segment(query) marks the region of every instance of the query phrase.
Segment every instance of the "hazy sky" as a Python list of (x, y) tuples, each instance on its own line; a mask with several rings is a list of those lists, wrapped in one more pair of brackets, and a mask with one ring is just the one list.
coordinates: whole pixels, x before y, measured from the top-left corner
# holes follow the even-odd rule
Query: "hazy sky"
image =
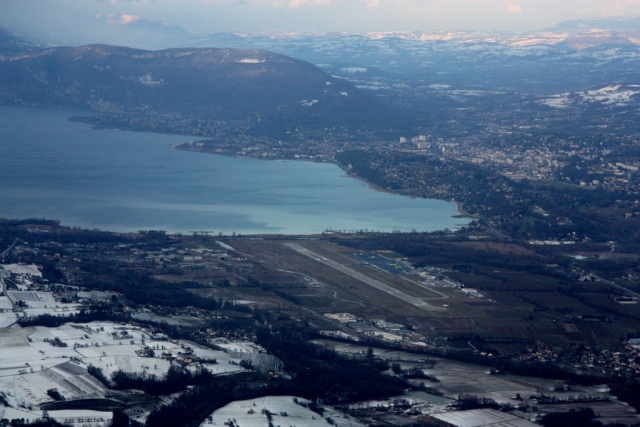
[(422, 31), (445, 30), (532, 30), (555, 26), (559, 21), (606, 16), (640, 16), (640, 0), (0, 0), (0, 23), (10, 28), (27, 25), (31, 28), (61, 34), (92, 31), (99, 17), (114, 28), (140, 18), (169, 22), (195, 33), (271, 31), (305, 31), (322, 32), (339, 31), (352, 32), (410, 30)]

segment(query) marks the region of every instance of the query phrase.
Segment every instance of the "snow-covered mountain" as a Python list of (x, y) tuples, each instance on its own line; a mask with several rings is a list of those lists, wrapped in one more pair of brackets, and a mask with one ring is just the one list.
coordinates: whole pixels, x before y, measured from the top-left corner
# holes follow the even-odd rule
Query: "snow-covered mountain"
[[(445, 85), (465, 90), (512, 91), (549, 95), (614, 84), (640, 84), (640, 18), (606, 18), (564, 22), (554, 27), (526, 33), (467, 31), (419, 31), (356, 33), (234, 33), (192, 34), (172, 24), (123, 15), (96, 16), (96, 33), (86, 33), (83, 37), (101, 37), (94, 41), (83, 39), (84, 43), (95, 42), (125, 45), (128, 39), (136, 48), (225, 48), (266, 50), (313, 63), (332, 75), (346, 79), (362, 88), (378, 91), (391, 85)], [(118, 30), (113, 35), (108, 28)]]

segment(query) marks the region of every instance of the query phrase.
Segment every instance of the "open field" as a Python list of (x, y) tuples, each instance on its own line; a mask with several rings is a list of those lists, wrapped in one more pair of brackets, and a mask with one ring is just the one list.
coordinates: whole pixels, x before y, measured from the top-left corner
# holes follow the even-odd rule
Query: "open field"
[[(572, 386), (561, 391), (557, 391), (564, 383), (554, 380), (515, 375), (492, 375), (486, 367), (439, 358), (428, 358), (427, 362), (424, 356), (393, 350), (374, 348), (374, 355), (392, 363), (397, 363), (404, 369), (420, 368), (425, 374), (438, 378), (439, 382), (421, 380), (431, 388), (442, 394), (438, 400), (431, 395), (414, 394), (405, 397), (424, 401), (429, 406), (424, 409), (426, 413), (434, 414), (444, 412), (447, 406), (461, 395), (467, 394), (490, 398), (499, 403), (512, 405), (529, 404), (538, 407), (538, 413), (520, 413), (520, 417), (531, 418), (549, 412), (561, 411), (588, 406), (602, 416), (598, 419), (604, 423), (622, 422), (632, 426), (640, 421), (640, 415), (626, 403), (619, 401), (608, 392), (608, 388), (602, 385), (590, 386)], [(556, 404), (550, 405), (539, 404), (533, 397), (541, 394), (565, 399), (581, 395), (599, 396), (610, 400), (601, 402)], [(365, 354), (367, 347), (355, 344), (342, 343), (329, 340), (318, 340), (317, 342), (335, 349), (339, 352), (350, 354)]]
[[(111, 425), (113, 413), (109, 411), (81, 410), (53, 410), (48, 412), (49, 417), (67, 426), (78, 427), (107, 427)], [(30, 423), (34, 422), (42, 418), (42, 411), (30, 411), (12, 408), (0, 408), (0, 419), (5, 419), (9, 420), (18, 419), (22, 419)]]
[[(241, 277), (251, 279), (241, 286), (215, 287), (193, 290), (198, 294), (233, 300), (265, 309), (282, 311), (299, 319), (311, 315), (318, 328), (348, 331), (342, 326), (321, 318), (324, 313), (348, 312), (367, 320), (384, 319), (410, 326), (426, 337), (477, 336), (500, 340), (480, 347), (499, 353), (516, 353), (524, 350), (521, 343), (541, 337), (551, 345), (565, 347), (575, 344), (615, 346), (620, 344), (620, 337), (640, 327), (640, 304), (623, 306), (602, 294), (612, 289), (604, 282), (589, 282), (567, 286), (566, 279), (553, 267), (538, 268), (532, 271), (512, 265), (491, 266), (475, 262), (462, 264), (454, 258), (448, 257), (445, 265), (435, 264), (447, 272), (422, 274), (395, 252), (358, 250), (322, 239), (264, 239), (230, 240), (228, 245), (236, 256), (242, 257)], [(471, 250), (494, 257), (524, 257), (531, 262), (544, 262), (543, 257), (520, 245), (489, 242), (457, 244), (463, 250)], [(618, 313), (626, 317), (625, 322), (609, 322), (606, 317), (595, 317), (603, 314), (603, 307), (611, 313)], [(591, 316), (590, 321), (582, 320), (584, 316)], [(449, 268), (457, 264), (455, 271)]]
[[(29, 411), (37, 418), (41, 416), (40, 405), (55, 401), (48, 391), (54, 389), (68, 401), (79, 400), (104, 399), (109, 393), (107, 388), (86, 370), (90, 365), (99, 368), (108, 379), (116, 371), (155, 376), (162, 379), (172, 364), (185, 358), (203, 360), (195, 366), (188, 365), (187, 369), (205, 368), (215, 374), (226, 374), (246, 371), (238, 364), (244, 359), (261, 350), (252, 343), (224, 341), (218, 343), (225, 351), (213, 350), (183, 340), (169, 340), (162, 336), (154, 336), (144, 329), (129, 325), (106, 322), (93, 322), (86, 324), (66, 324), (57, 328), (38, 327), (22, 328), (16, 326), (3, 331), (0, 337), (0, 388), (4, 393), (5, 400), (11, 407)], [(111, 412), (101, 418), (110, 420)], [(156, 354), (150, 358), (149, 349)]]
[[(387, 235), (298, 238), (279, 236), (225, 237), (222, 243), (209, 238), (167, 237), (149, 243), (149, 253), (139, 244), (80, 244), (75, 254), (61, 258), (56, 266), (67, 275), (68, 285), (51, 285), (52, 280), (6, 274), (0, 308), (0, 389), (10, 390), (5, 399), (11, 406), (36, 413), (40, 404), (54, 409), (52, 389), (71, 402), (92, 401), (92, 410), (114, 402), (102, 383), (86, 372), (89, 365), (99, 368), (107, 378), (118, 371), (162, 378), (176, 362), (193, 372), (203, 368), (219, 375), (245, 371), (250, 364), (277, 378), (288, 367), (255, 345), (258, 341), (278, 355), (253, 327), (257, 324), (278, 331), (299, 331), (306, 337), (348, 340), (361, 346), (339, 344), (341, 351), (365, 352), (368, 346), (388, 346), (399, 350), (376, 350), (376, 354), (416, 374), (405, 379), (414, 384), (429, 387), (410, 394), (411, 406), (427, 416), (433, 410), (443, 410), (461, 394), (477, 394), (502, 404), (535, 406), (537, 393), (609, 395), (604, 388), (564, 388), (559, 382), (504, 374), (492, 375), (489, 368), (441, 360), (433, 366), (425, 362), (426, 354), (468, 356), (509, 372), (533, 372), (523, 368), (553, 365), (614, 377), (638, 375), (638, 351), (622, 338), (640, 329), (640, 304), (603, 278), (609, 275), (589, 273), (555, 254), (548, 258), (532, 249), (512, 243), (466, 240), (455, 235)], [(103, 322), (68, 324), (55, 329), (42, 327), (23, 328), (12, 324), (18, 317), (42, 313), (57, 314), (104, 307), (137, 320), (163, 323), (179, 331), (194, 327), (193, 340), (206, 339), (220, 350), (205, 349), (185, 340), (169, 340), (138, 325)], [(239, 417), (247, 424), (264, 424), (271, 406), (279, 422), (329, 422), (295, 408), (280, 409), (283, 402), (268, 403), (258, 415), (241, 406), (222, 416)], [(402, 406), (392, 400), (355, 402), (361, 408)], [(610, 414), (623, 413), (629, 409), (611, 399), (601, 410)], [(144, 421), (153, 404), (147, 399), (142, 404), (146, 409), (136, 419)], [(197, 299), (193, 294), (218, 300)], [(401, 375), (390, 369), (387, 375)]]
[(288, 426), (322, 427), (334, 425), (341, 427), (364, 427), (364, 425), (349, 417), (329, 407), (322, 407), (326, 411), (321, 415), (307, 408), (311, 402), (305, 399), (291, 396), (267, 396), (260, 398), (233, 402), (215, 411), (200, 427), (219, 426), (231, 421), (236, 425), (246, 427), (262, 427), (270, 424)]
[[(334, 300), (327, 310), (339, 311), (369, 308), (380, 308), (397, 314), (423, 316), (428, 313), (437, 315), (438, 312), (444, 312), (443, 302), (451, 297), (440, 289), (420, 283), (416, 277), (393, 274), (354, 258), (347, 248), (321, 241), (306, 240), (293, 242), (279, 241), (270, 241), (234, 242), (238, 249), (255, 257), (263, 264), (287, 273), (301, 284), (319, 294), (324, 293)], [(453, 292), (454, 296), (462, 299), (462, 294)], [(288, 288), (282, 290), (289, 292)]]

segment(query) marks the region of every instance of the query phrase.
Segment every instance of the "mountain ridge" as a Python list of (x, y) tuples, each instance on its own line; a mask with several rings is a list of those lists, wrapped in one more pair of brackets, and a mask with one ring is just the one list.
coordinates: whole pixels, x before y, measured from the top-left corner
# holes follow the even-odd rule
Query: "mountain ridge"
[(378, 115), (390, 112), (386, 108), (345, 80), (331, 76), (310, 63), (263, 50), (246, 50), (211, 48), (170, 49), (153, 51), (98, 44), (75, 47), (54, 47), (25, 52), (5, 52), (0, 54), (0, 102), (34, 105), (85, 108), (100, 112), (145, 114), (217, 121), (271, 122), (282, 132), (301, 126), (316, 128), (378, 126), (387, 119)]

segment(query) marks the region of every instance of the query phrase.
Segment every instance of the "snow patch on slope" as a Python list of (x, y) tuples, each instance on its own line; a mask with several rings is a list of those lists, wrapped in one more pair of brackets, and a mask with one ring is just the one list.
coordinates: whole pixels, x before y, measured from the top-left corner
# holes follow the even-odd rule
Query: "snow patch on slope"
[(254, 64), (264, 63), (266, 59), (243, 58), (245, 59), (243, 59), (236, 61), (237, 63)]
[(640, 94), (640, 85), (623, 85), (618, 84), (605, 86), (600, 88), (577, 92), (573, 94), (565, 93), (551, 96), (538, 102), (553, 108), (567, 108), (578, 105), (598, 103), (607, 106), (611, 106), (618, 107), (627, 106), (634, 102), (640, 101), (640, 99), (633, 99)]
[(308, 101), (306, 100), (299, 101), (301, 102), (299, 103), (303, 106), (307, 107), (311, 107), (319, 102), (320, 101), (316, 99)]
[(165, 84), (165, 83), (162, 79), (158, 80), (154, 79), (152, 74), (150, 72), (139, 77), (138, 80), (140, 83), (146, 86), (156, 86)]

